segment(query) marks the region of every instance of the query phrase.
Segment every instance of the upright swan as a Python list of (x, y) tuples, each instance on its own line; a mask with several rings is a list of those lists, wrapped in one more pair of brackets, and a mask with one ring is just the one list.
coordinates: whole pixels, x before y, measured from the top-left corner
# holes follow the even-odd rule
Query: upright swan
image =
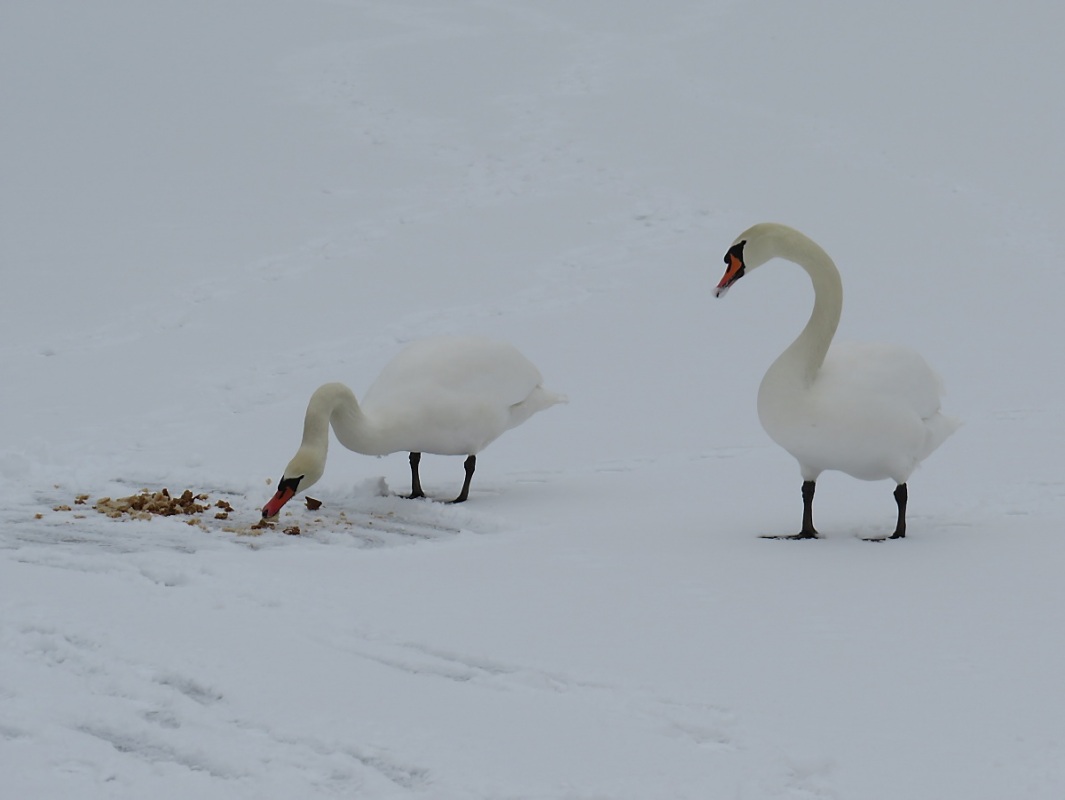
[(325, 466), (330, 424), (342, 446), (366, 455), (381, 455), (407, 450), (412, 474), (411, 498), (424, 497), (419, 477), (420, 454), (465, 455), (465, 481), (455, 503), (467, 500), (478, 453), (505, 431), (520, 424), (535, 413), (567, 399), (544, 388), (539, 370), (511, 345), (478, 337), (436, 337), (415, 342), (401, 351), (382, 371), (360, 405), (350, 389), (341, 383), (327, 383), (314, 391), (306, 411), (302, 444), (284, 471), (275, 496), (262, 508), (263, 517), (273, 517), (298, 492), (307, 489), (321, 478)]
[(895, 531), (887, 538), (898, 539), (906, 535), (907, 480), (912, 471), (956, 429), (959, 423), (940, 412), (941, 381), (919, 354), (909, 349), (885, 344), (835, 345), (829, 349), (840, 319), (842, 307), (842, 285), (837, 267), (821, 247), (795, 229), (773, 223), (758, 223), (736, 238), (725, 257), (726, 270), (714, 294), (722, 298), (730, 286), (750, 271), (777, 256), (795, 262), (809, 273), (816, 294), (812, 316), (796, 340), (776, 359), (763, 378), (758, 395), (758, 417), (770, 437), (798, 460), (803, 480), (802, 493), (804, 508), (801, 531), (796, 535), (770, 538), (807, 539), (820, 537), (813, 523), (812, 506), (816, 480), (823, 470), (838, 470), (863, 480), (893, 479), (898, 485), (894, 492), (898, 513)]

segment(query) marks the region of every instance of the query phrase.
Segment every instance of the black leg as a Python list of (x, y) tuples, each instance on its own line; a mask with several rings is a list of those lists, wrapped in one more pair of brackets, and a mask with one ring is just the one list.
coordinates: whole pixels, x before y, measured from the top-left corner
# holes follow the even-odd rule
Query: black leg
[(814, 527), (813, 522), (813, 500), (815, 492), (815, 481), (804, 481), (802, 488), (802, 495), (804, 506), (802, 528), (798, 538), (817, 538), (819, 534)]
[(452, 501), (452, 503), (460, 503), (467, 500), (471, 481), (475, 470), (476, 462), (476, 456), (471, 455), (464, 461), (465, 478), (463, 486), (459, 496)]
[(904, 538), (906, 534), (906, 509), (908, 497), (908, 491), (906, 482), (898, 485), (893, 494), (898, 508), (898, 514), (896, 530), (890, 538), (895, 539)]
[(765, 536), (761, 538), (785, 540), (799, 540), (820, 538), (818, 531), (814, 528), (812, 507), (815, 490), (815, 481), (809, 480), (802, 483), (802, 495), (804, 508), (803, 513), (802, 529), (798, 534), (782, 536)]
[(894, 533), (889, 537), (872, 537), (864, 539), (864, 541), (881, 542), (891, 539), (898, 539), (905, 538), (906, 532), (906, 509), (908, 496), (908, 492), (906, 483), (900, 483), (896, 488), (893, 494), (898, 508), (897, 524)]
[(413, 499), (425, 497), (421, 485), (419, 471), (419, 465), (421, 457), (421, 453), (411, 452), (409, 458), (412, 476), (412, 491), (408, 498)]

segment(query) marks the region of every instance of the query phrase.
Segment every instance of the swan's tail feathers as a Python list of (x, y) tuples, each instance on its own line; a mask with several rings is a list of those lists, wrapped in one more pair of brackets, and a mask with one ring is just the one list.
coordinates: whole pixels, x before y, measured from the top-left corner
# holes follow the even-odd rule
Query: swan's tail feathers
[(568, 403), (568, 397), (563, 394), (555, 393), (538, 385), (525, 399), (520, 402), (510, 406), (510, 422), (509, 427), (515, 427), (528, 419), (533, 415), (556, 404)]
[(539, 385), (525, 402), (529, 404), (532, 408), (531, 413), (535, 413), (557, 404), (565, 404), (569, 402), (568, 396), (564, 394), (554, 392)]
[(962, 425), (961, 420), (941, 413), (937, 413), (930, 418), (926, 420), (926, 428), (925, 445), (918, 460), (922, 460), (933, 452), (951, 435)]
[(521, 403), (515, 404), (518, 406), (527, 406), (533, 409), (531, 413), (535, 413), (554, 405), (568, 403), (569, 399), (567, 395), (547, 389), (541, 385), (537, 385), (533, 390)]

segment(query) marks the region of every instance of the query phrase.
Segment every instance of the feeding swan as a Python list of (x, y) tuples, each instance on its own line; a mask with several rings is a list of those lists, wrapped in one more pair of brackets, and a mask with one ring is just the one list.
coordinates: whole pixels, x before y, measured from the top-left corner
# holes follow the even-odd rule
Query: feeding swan
[(465, 456), (465, 481), (455, 503), (466, 501), (479, 452), (505, 431), (520, 424), (539, 411), (567, 399), (544, 388), (539, 370), (512, 345), (483, 338), (442, 336), (418, 341), (408, 346), (387, 364), (359, 404), (350, 388), (340, 383), (327, 383), (314, 391), (306, 410), (302, 443), (286, 469), (275, 494), (262, 510), (263, 517), (274, 517), (295, 494), (307, 489), (320, 479), (325, 469), (330, 424), (339, 442), (350, 450), (369, 455), (382, 455), (400, 451), (409, 452), (412, 480), (411, 498), (424, 497), (418, 472), (421, 453)]

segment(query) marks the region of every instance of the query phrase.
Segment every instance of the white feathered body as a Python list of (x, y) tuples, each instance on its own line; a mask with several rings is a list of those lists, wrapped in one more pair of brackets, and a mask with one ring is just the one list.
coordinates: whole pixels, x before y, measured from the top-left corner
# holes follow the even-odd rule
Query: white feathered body
[(892, 479), (903, 484), (918, 464), (932, 452), (958, 427), (957, 421), (940, 413), (941, 380), (918, 353), (905, 347), (888, 344), (833, 343), (814, 379), (807, 384), (784, 355), (770, 368), (762, 382), (757, 399), (760, 422), (773, 440), (798, 460), (804, 479), (813, 481), (822, 470), (838, 470), (862, 480)]
[[(479, 337), (440, 336), (411, 343), (387, 364), (359, 404), (352, 390), (340, 382), (324, 384), (312, 394), (306, 410), (302, 442), (286, 468), (275, 497), (263, 509), (264, 516), (275, 516), (292, 495), (313, 485), (323, 476), (327, 457), (330, 427), (343, 447), (367, 455), (384, 455), (400, 451), (458, 456), (474, 456), (505, 431), (522, 423), (535, 413), (567, 399), (543, 388), (539, 370), (511, 345)], [(462, 500), (468, 488), (473, 465), (468, 464)]]
[(388, 363), (360, 401), (362, 414), (373, 422), (374, 434), (364, 442), (343, 443), (351, 449), (373, 455), (402, 451), (449, 455), (475, 455), (504, 432), (520, 424), (535, 413), (565, 399), (543, 388), (541, 372), (512, 345), (479, 337), (435, 337), (410, 344)]

